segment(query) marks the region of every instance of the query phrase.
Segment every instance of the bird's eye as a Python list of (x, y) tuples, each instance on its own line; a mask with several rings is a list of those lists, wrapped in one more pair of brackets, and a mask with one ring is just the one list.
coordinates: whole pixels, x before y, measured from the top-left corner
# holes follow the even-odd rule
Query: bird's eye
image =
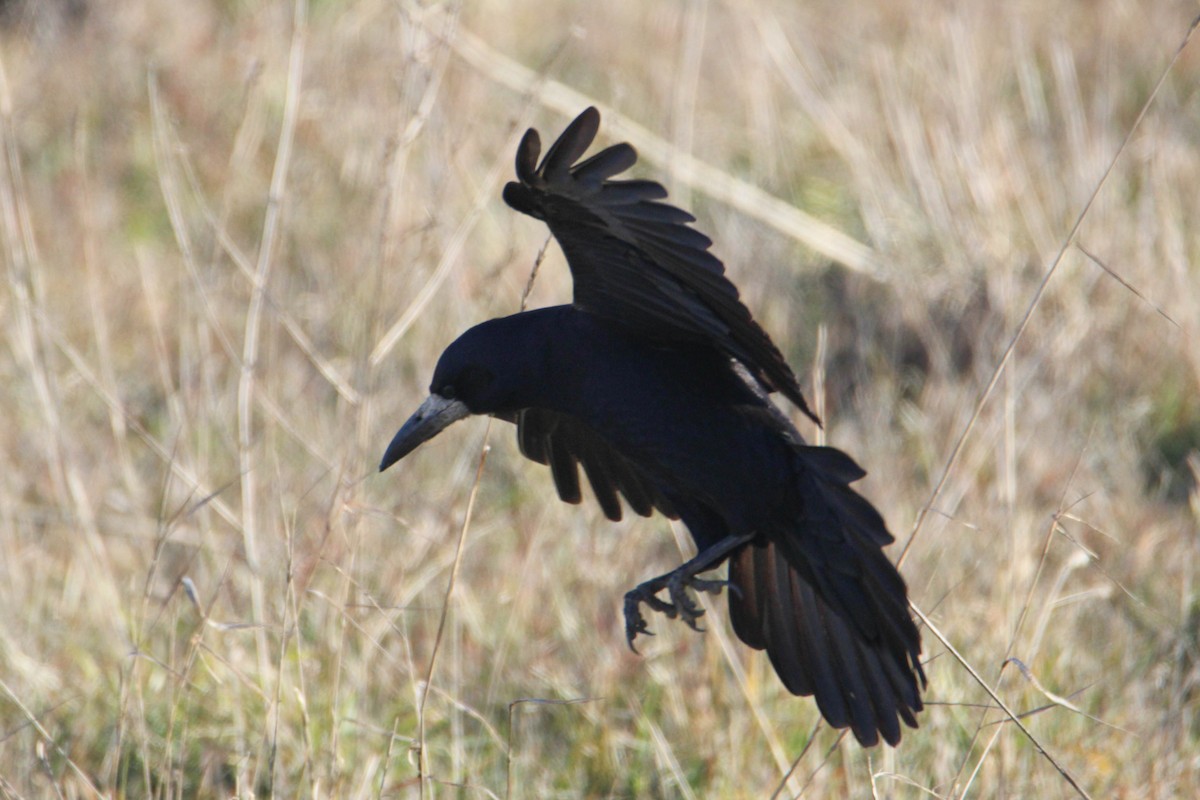
[(456, 393), (455, 387), (452, 385), (446, 385), (438, 392), (444, 399), (451, 400), (455, 399)]

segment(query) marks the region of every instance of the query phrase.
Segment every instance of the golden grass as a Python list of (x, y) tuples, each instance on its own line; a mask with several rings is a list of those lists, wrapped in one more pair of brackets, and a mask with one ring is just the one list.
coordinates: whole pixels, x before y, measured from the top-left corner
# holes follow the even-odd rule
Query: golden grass
[[(640, 174), (662, 178), (697, 215), (757, 315), (813, 384), (829, 424), (823, 435), (871, 470), (864, 484), (904, 546), (923, 519), (903, 565), (915, 603), (1091, 797), (1182, 797), (1200, 794), (1200, 605), (1195, 584), (1200, 447), (1198, 43), (1187, 46), (1137, 129), (1133, 124), (1196, 14), (1194, 4), (861, 4), (762, 2), (469, 3), (464, 8), (366, 0), (353, 3), (97, 3), (75, 18), (54, 2), (9, 8), (0, 35), (0, 211), (6, 279), (0, 297), (0, 796), (665, 797), (1071, 797), (1077, 793), (928, 632), (929, 707), (898, 749), (865, 751), (820, 725), (812, 701), (788, 697), (763, 657), (733, 642), (722, 603), (711, 603), (705, 636), (659, 619), (639, 658), (623, 645), (621, 593), (678, 561), (686, 532), (659, 519), (606, 523), (595, 508), (559, 504), (544, 470), (519, 458), (507, 425), (494, 425), (471, 521), (463, 531), (486, 424), (462, 423), (382, 477), (373, 471), (387, 439), (420, 399), (438, 352), (467, 325), (516, 310), (545, 231), (500, 203), (517, 136), (531, 123), (551, 136), (587, 101), (607, 110), (602, 137), (631, 139), (645, 151)], [(991, 395), (983, 392), (1077, 217), (1129, 131), (1134, 133), (1033, 310)], [(571, 291), (561, 255), (551, 246), (530, 303), (563, 303)]]

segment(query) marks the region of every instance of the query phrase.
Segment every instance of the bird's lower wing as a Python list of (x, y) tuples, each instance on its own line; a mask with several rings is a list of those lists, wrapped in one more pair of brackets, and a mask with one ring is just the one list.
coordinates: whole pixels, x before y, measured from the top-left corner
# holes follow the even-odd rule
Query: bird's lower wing
[(624, 497), (631, 509), (641, 516), (650, 516), (656, 508), (668, 517), (677, 518), (672, 506), (637, 467), (619, 453), (589, 427), (568, 415), (540, 408), (528, 408), (516, 414), (518, 443), (522, 454), (532, 460), (549, 466), (560, 498), (569, 503), (579, 503), (582, 497), (578, 469), (581, 465), (606, 516), (613, 521), (622, 519), (622, 509), (619, 497)]
[(859, 741), (869, 747), (882, 738), (894, 746), (901, 738), (900, 720), (916, 728), (915, 713), (921, 710), (920, 687), (926, 679), (920, 664), (920, 635), (909, 613), (904, 582), (881, 548), (892, 540), (876, 510), (847, 484), (863, 474), (850, 458), (831, 448), (797, 448), (801, 466), (796, 489), (795, 516), (731, 557), (729, 603), (733, 627), (742, 642), (766, 651), (784, 684), (793, 694), (814, 696), (823, 716), (837, 728), (850, 727)]
[(835, 728), (850, 727), (863, 746), (877, 745), (880, 735), (893, 746), (901, 740), (900, 720), (916, 728), (915, 714), (923, 707), (907, 658), (863, 637), (814, 590), (788, 563), (775, 542), (747, 546), (730, 560), (729, 580), (733, 588), (728, 594), (733, 628), (741, 640), (757, 649), (765, 649), (778, 675), (792, 694), (814, 697), (823, 716)]

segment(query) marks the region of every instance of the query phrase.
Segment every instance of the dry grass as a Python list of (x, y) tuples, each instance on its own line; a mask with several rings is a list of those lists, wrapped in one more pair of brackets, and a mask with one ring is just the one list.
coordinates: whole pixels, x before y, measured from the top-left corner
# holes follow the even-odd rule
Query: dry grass
[[(0, 36), (0, 210), (6, 279), (0, 298), (0, 796), (501, 796), (722, 797), (811, 796), (1070, 797), (1076, 792), (930, 634), (928, 709), (899, 749), (867, 751), (819, 727), (812, 702), (787, 697), (763, 657), (733, 644), (719, 603), (704, 637), (661, 620), (641, 659), (625, 650), (618, 613), (623, 590), (678, 561), (682, 532), (659, 519), (607, 524), (596, 510), (558, 504), (544, 470), (519, 458), (506, 425), (496, 425), (439, 641), (437, 634), (486, 426), (464, 422), (383, 477), (373, 473), (384, 443), (419, 400), (439, 350), (468, 324), (515, 310), (545, 232), (499, 202), (518, 133), (532, 123), (554, 132), (586, 101), (608, 108), (605, 135), (632, 138), (646, 153), (642, 174), (667, 177), (676, 199), (695, 209), (757, 315), (819, 389), (829, 437), (872, 471), (864, 484), (903, 544), (933, 497), (903, 565), (916, 603), (1091, 797), (1179, 797), (1200, 795), (1200, 603), (1194, 578), (1200, 511), (1200, 233), (1200, 42), (1186, 48), (1095, 201), (952, 465), (948, 459), (1049, 266), (1195, 16), (1195, 3), (821, 3), (759, 2), (470, 3), (464, 8), (380, 0), (345, 3), (89, 3), (8, 3)], [(530, 300), (542, 306), (570, 296), (561, 257), (552, 247)]]

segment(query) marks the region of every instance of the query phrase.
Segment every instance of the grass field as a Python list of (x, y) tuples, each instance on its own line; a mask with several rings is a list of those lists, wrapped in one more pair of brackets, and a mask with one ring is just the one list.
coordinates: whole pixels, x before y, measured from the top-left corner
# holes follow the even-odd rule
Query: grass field
[[(1200, 41), (1180, 47), (1198, 10), (1195, 2), (716, 2), (335, 2), (33, 0), (5, 3), (0, 21), (0, 208), (4, 277), (0, 300), (0, 797), (904, 797), (1059, 798), (1149, 798), (1200, 797), (1200, 66)], [(630, 139), (643, 154), (637, 175), (660, 178), (697, 217), (755, 314), (781, 345), (826, 419), (825, 440), (851, 453), (872, 473), (860, 486), (888, 518), (913, 600), (963, 659), (925, 628), (929, 706), (898, 748), (867, 751), (819, 723), (813, 701), (788, 696), (763, 656), (734, 642), (723, 602), (710, 602), (704, 636), (658, 618), (639, 658), (625, 648), (619, 607), (624, 590), (679, 563), (687, 532), (660, 518), (607, 523), (589, 498), (580, 509), (556, 501), (548, 471), (519, 457), (509, 425), (463, 422), (383, 476), (374, 471), (387, 440), (422, 398), (438, 353), (464, 327), (517, 309), (546, 230), (500, 202), (518, 135), (532, 123), (550, 137), (589, 102), (603, 108), (602, 140)], [(529, 298), (534, 307), (567, 301), (571, 281), (552, 245)], [(970, 669), (1018, 716), (1027, 733), (1000, 711)]]

